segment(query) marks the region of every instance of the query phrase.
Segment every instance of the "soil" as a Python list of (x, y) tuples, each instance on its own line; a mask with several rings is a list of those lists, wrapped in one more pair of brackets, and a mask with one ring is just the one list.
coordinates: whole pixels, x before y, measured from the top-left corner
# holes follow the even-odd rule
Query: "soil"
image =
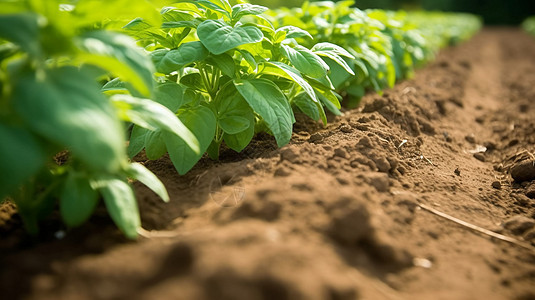
[[(413, 79), (404, 81), (380, 95), (366, 95), (358, 109), (347, 111), (324, 127), (299, 115), (291, 144), (278, 150), (271, 136), (259, 136), (241, 155), (224, 150), (218, 163), (205, 158), (186, 176), (178, 176), (168, 158), (152, 161), (140, 160), (160, 177), (170, 192), (172, 202), (165, 204), (141, 184), (135, 184), (146, 233), (135, 242), (125, 240), (113, 225), (102, 206), (88, 224), (75, 230), (65, 231), (55, 217), (44, 223), (44, 231), (38, 240), (27, 238), (12, 204), (3, 204), (0, 208), (0, 298), (5, 299), (442, 299), (535, 299), (535, 39), (514, 28), (486, 28), (466, 44), (443, 50), (435, 62), (418, 71)], [(496, 237), (474, 230), (474, 226), (502, 235)]]

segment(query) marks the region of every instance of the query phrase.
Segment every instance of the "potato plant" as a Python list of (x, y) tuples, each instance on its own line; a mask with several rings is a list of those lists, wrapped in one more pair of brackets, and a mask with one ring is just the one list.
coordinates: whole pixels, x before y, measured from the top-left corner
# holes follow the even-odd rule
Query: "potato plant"
[[(198, 141), (173, 113), (163, 106), (154, 101), (112, 96), (110, 100), (102, 93), (99, 82), (113, 76), (120, 78), (141, 96), (158, 99), (158, 91), (154, 92), (153, 66), (150, 60), (129, 37), (109, 29), (116, 25), (110, 20), (155, 10), (147, 1), (122, 1), (103, 10), (95, 1), (77, 1), (76, 6), (53, 0), (41, 1), (17, 0), (0, 3), (0, 30), (0, 200), (8, 199), (14, 202), (28, 232), (38, 234), (38, 222), (58, 205), (64, 222), (70, 227), (78, 226), (88, 220), (102, 196), (111, 217), (128, 238), (136, 237), (140, 222), (136, 200), (128, 178), (140, 180), (168, 202), (169, 197), (163, 185), (157, 177), (140, 164), (129, 162), (125, 148), (125, 134), (121, 119), (149, 129), (158, 129), (183, 140), (190, 151), (199, 151)], [(148, 13), (145, 18), (158, 22), (160, 15)]]
[(148, 158), (155, 159), (168, 152), (175, 167), (180, 174), (184, 174), (193, 167), (205, 151), (213, 158), (218, 158), (220, 145), (224, 141), (229, 148), (239, 152), (247, 146), (256, 132), (267, 132), (273, 135), (278, 145), (283, 146), (289, 142), (295, 120), (293, 109), (299, 109), (315, 120), (326, 122), (325, 108), (339, 115), (340, 106), (339, 99), (328, 76), (330, 68), (321, 57), (329, 56), (342, 67), (347, 67), (343, 57), (351, 59), (352, 55), (337, 45), (326, 42), (314, 44), (309, 49), (298, 43), (295, 39), (311, 35), (306, 31), (291, 25), (278, 28), (261, 15), (267, 8), (246, 3), (231, 6), (227, 0), (180, 1), (160, 11), (164, 22), (158, 27), (141, 18), (136, 18), (125, 26), (125, 30), (138, 39), (140, 44), (148, 51), (155, 66), (161, 92), (167, 96), (162, 104), (177, 114), (179, 118), (198, 138), (201, 151), (196, 154), (185, 146), (183, 140), (162, 132), (134, 126), (130, 140), (129, 153), (132, 157), (144, 148)]

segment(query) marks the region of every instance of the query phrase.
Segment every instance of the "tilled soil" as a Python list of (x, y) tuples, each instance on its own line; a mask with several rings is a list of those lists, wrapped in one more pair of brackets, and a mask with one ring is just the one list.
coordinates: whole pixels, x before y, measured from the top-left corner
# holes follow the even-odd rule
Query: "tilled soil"
[[(127, 242), (115, 229), (102, 208), (85, 227), (63, 233), (55, 220), (44, 222), (45, 230), (39, 242), (25, 237), (14, 208), (4, 203), (0, 211), (0, 298), (7, 299), (430, 299), (535, 299), (535, 39), (517, 29), (492, 28), (484, 30), (468, 43), (442, 51), (434, 63), (417, 72), (415, 79), (404, 81), (382, 95), (366, 95), (360, 107), (332, 120), (325, 128), (300, 116), (290, 145), (277, 149), (271, 136), (261, 136), (241, 154), (223, 151), (220, 163), (204, 159), (186, 176), (178, 176), (168, 158), (144, 163), (165, 182), (171, 195), (171, 203), (164, 204), (150, 191), (136, 183), (144, 227), (148, 230), (138, 242)], [(485, 229), (502, 235), (494, 238), (473, 228)]]

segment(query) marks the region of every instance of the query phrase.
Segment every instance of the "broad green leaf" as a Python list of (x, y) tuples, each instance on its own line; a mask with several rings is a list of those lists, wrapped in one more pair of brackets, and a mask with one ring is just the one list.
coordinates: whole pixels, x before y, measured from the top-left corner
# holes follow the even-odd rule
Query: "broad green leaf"
[(169, 196), (165, 187), (155, 174), (154, 174), (144, 166), (138, 163), (131, 163), (128, 169), (128, 175), (133, 178), (140, 181), (161, 197), (164, 202), (169, 202)]
[(200, 40), (209, 51), (217, 55), (223, 53), (236, 47), (244, 44), (260, 42), (263, 37), (261, 30), (253, 26), (244, 26), (232, 27), (220, 20), (206, 20), (197, 27), (197, 34)]
[(32, 73), (23, 74), (14, 84), (13, 99), (18, 100), (13, 102), (16, 111), (34, 132), (51, 141), (72, 151), (73, 155), (84, 161), (90, 167), (97, 170), (117, 171), (127, 162), (123, 144), (124, 138), (122, 126), (117, 120), (115, 112), (109, 102), (100, 92), (99, 88), (92, 78), (80, 72), (75, 67), (60, 67), (41, 74), (43, 78), (38, 78)]
[(295, 26), (290, 25), (288, 26), (284, 26), (277, 29), (276, 32), (286, 32), (286, 38), (288, 39), (293, 38), (308, 37), (311, 39), (313, 39), (312, 35), (307, 31)]
[(234, 116), (230, 116), (224, 117), (218, 120), (218, 123), (221, 128), (225, 133), (230, 134), (235, 134), (239, 133), (248, 129), (251, 125), (249, 121), (246, 117), (244, 117), (237, 115), (232, 115)]
[(141, 226), (141, 222), (138, 208), (134, 193), (130, 185), (126, 182), (120, 179), (111, 177), (100, 178), (97, 184), (98, 188), (102, 195), (108, 212), (115, 223), (127, 238), (134, 239), (137, 237), (137, 231)]
[(314, 52), (329, 52), (337, 54), (337, 55), (346, 57), (351, 59), (355, 59), (356, 58), (345, 49), (335, 44), (330, 43), (326, 42), (315, 44), (311, 50)]
[(165, 143), (163, 139), (163, 132), (159, 130), (154, 131), (149, 131), (145, 136), (145, 153), (148, 159), (155, 160), (163, 156), (167, 151)]
[(201, 76), (199, 72), (198, 71), (196, 72), (192, 72), (188, 74), (184, 75), (180, 78), (180, 84), (193, 89), (195, 90), (202, 91), (206, 92), (207, 91)]
[(284, 72), (288, 76), (284, 76), (284, 77), (293, 81), (299, 85), (308, 95), (312, 100), (317, 102), (318, 100), (312, 87), (301, 75), (298, 70), (283, 63), (274, 61), (272, 62), (266, 62), (266, 65), (270, 65), (278, 68)]
[(188, 172), (200, 159), (214, 138), (216, 126), (216, 118), (213, 113), (209, 108), (203, 106), (199, 106), (194, 108), (190, 108), (186, 110), (180, 110), (178, 116), (183, 123), (198, 139), (200, 151), (196, 153), (189, 148), (182, 139), (180, 139), (173, 135), (164, 132), (164, 140), (170, 157), (178, 173), (182, 175)]
[(209, 53), (200, 41), (195, 41), (182, 44), (177, 49), (169, 50), (162, 49), (154, 51), (151, 55), (151, 58), (158, 72), (168, 74), (196, 61), (201, 61), (207, 57)]
[(181, 21), (165, 22), (162, 24), (162, 28), (164, 29), (177, 28), (189, 27), (190, 28), (195, 28), (202, 22), (196, 19), (195, 20), (187, 21)]
[(138, 17), (127, 23), (124, 27), (123, 25), (123, 29), (135, 31), (140, 31), (145, 30), (151, 28), (155, 27), (154, 26), (150, 24), (142, 18)]
[(124, 93), (128, 93), (128, 90), (126, 86), (126, 83), (122, 81), (118, 78), (114, 78), (106, 83), (101, 89), (102, 92), (109, 95), (111, 94)]
[(317, 106), (314, 102), (310, 101), (310, 99), (306, 93), (301, 93), (299, 94), (293, 98), (293, 103), (304, 113), (312, 119), (318, 121), (320, 118), (320, 113)]
[(0, 125), (0, 201), (24, 181), (31, 177), (44, 165), (46, 158), (44, 151), (35, 136), (25, 129), (11, 126), (1, 123)]
[(188, 128), (178, 119), (174, 113), (164, 106), (148, 99), (143, 99), (137, 98), (127, 95), (118, 94), (113, 96), (110, 98), (112, 102), (118, 110), (119, 115), (123, 120), (131, 122), (137, 125), (153, 131), (156, 130), (161, 130), (169, 132), (184, 140), (187, 145), (195, 152), (199, 153), (199, 145), (197, 140)]
[(247, 130), (250, 126), (254, 126), (254, 122), (251, 125), (250, 116), (252, 116), (254, 120), (254, 112), (242, 96), (233, 85), (228, 85), (219, 91), (213, 103), (215, 110), (217, 113), (217, 118), (218, 124), (225, 133), (233, 135), (241, 132)]
[(263, 6), (250, 4), (248, 3), (242, 3), (236, 5), (232, 7), (232, 14), (231, 16), (233, 21), (239, 21), (243, 16), (248, 15), (258, 15), (263, 13), (268, 10), (268, 8)]
[(293, 114), (290, 106), (285, 96), (274, 83), (268, 80), (259, 78), (261, 79), (242, 80), (234, 82), (236, 87), (239, 92), (253, 109), (257, 113), (262, 117), (273, 134), (279, 147), (281, 147), (288, 143), (292, 134), (292, 120)]
[(150, 60), (137, 46), (134, 40), (125, 35), (106, 31), (91, 31), (80, 36), (78, 40), (78, 44), (81, 49), (92, 55), (83, 55), (79, 57), (83, 62), (96, 65), (116, 75), (123, 81), (130, 82), (132, 86), (144, 95), (149, 96), (153, 87), (153, 80), (152, 76), (154, 68)]
[(76, 227), (81, 225), (88, 220), (94, 211), (98, 203), (99, 195), (97, 191), (93, 189), (89, 180), (87, 177), (71, 172), (68, 176), (64, 184), (60, 197), (60, 211), (63, 221), (70, 227)]
[(298, 45), (294, 48), (287, 45), (281, 45), (281, 52), (285, 57), (289, 59), (293, 66), (300, 71), (305, 74), (309, 76), (314, 78), (318, 78), (322, 77), (326, 75), (329, 69), (328, 65), (316, 54), (306, 48), (302, 46)]
[(144, 128), (137, 125), (134, 125), (130, 136), (129, 144), (127, 150), (128, 155), (131, 159), (132, 158), (138, 154), (143, 149), (145, 145), (146, 135), (150, 132), (149, 130)]
[(237, 152), (241, 152), (251, 141), (255, 133), (255, 118), (254, 114), (248, 114), (244, 116), (248, 119), (250, 125), (247, 129), (236, 134), (231, 134), (225, 133), (223, 136), (226, 145), (230, 148)]
[(345, 60), (340, 56), (335, 53), (327, 51), (316, 51), (315, 53), (319, 55), (320, 56), (328, 57), (339, 65), (348, 73), (352, 75), (355, 75), (354, 71), (351, 68)]
[(325, 58), (325, 62), (329, 65), (330, 69), (329, 75), (328, 76), (331, 81), (333, 85), (337, 90), (343, 88), (344, 88), (345, 84), (353, 80), (359, 79), (360, 77), (355, 76), (351, 77), (353, 76), (347, 72), (341, 65), (334, 61), (329, 58)]
[(18, 14), (0, 15), (0, 38), (10, 41), (20, 46), (22, 50), (35, 57), (41, 57), (42, 51), (39, 41), (39, 33), (38, 16), (30, 13), (22, 13)]
[(339, 101), (332, 91), (324, 92), (326, 91), (322, 91), (317, 93), (319, 99), (325, 106), (330, 111), (334, 114), (337, 115), (341, 115), (340, 109), (340, 105)]
[(155, 90), (155, 101), (163, 105), (167, 108), (172, 112), (176, 112), (183, 104), (183, 96), (184, 92), (182, 87), (178, 84), (171, 82), (167, 82), (157, 86)]
[(210, 56), (207, 60), (210, 63), (216, 66), (221, 70), (223, 74), (228, 76), (232, 78), (233, 78), (237, 75), (235, 73), (236, 65), (233, 58), (229, 55), (225, 53), (222, 53), (224, 54)]

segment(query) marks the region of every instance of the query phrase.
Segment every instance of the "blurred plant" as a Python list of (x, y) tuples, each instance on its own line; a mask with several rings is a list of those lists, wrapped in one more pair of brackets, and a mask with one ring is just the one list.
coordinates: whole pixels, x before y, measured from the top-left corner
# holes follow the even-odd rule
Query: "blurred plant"
[(38, 222), (52, 211), (58, 203), (62, 218), (70, 228), (83, 223), (92, 215), (101, 195), (111, 217), (128, 238), (135, 238), (141, 222), (134, 194), (127, 178), (139, 179), (168, 202), (169, 197), (163, 185), (157, 177), (140, 164), (129, 162), (126, 154), (124, 130), (120, 118), (148, 128), (160, 128), (187, 141), (189, 146), (198, 151), (197, 141), (174, 114), (161, 105), (149, 100), (109, 99), (102, 94), (98, 82), (117, 75), (139, 95), (151, 97), (153, 93), (153, 66), (150, 60), (129, 37), (107, 29), (116, 28), (122, 19), (142, 14), (148, 20), (157, 23), (161, 20), (151, 3), (143, 0), (115, 1), (108, 3), (105, 8), (98, 1), (80, 0), (67, 5), (65, 1), (11, 0), (0, 3), (0, 140), (0, 200), (10, 199), (14, 202), (28, 232), (38, 234)]

